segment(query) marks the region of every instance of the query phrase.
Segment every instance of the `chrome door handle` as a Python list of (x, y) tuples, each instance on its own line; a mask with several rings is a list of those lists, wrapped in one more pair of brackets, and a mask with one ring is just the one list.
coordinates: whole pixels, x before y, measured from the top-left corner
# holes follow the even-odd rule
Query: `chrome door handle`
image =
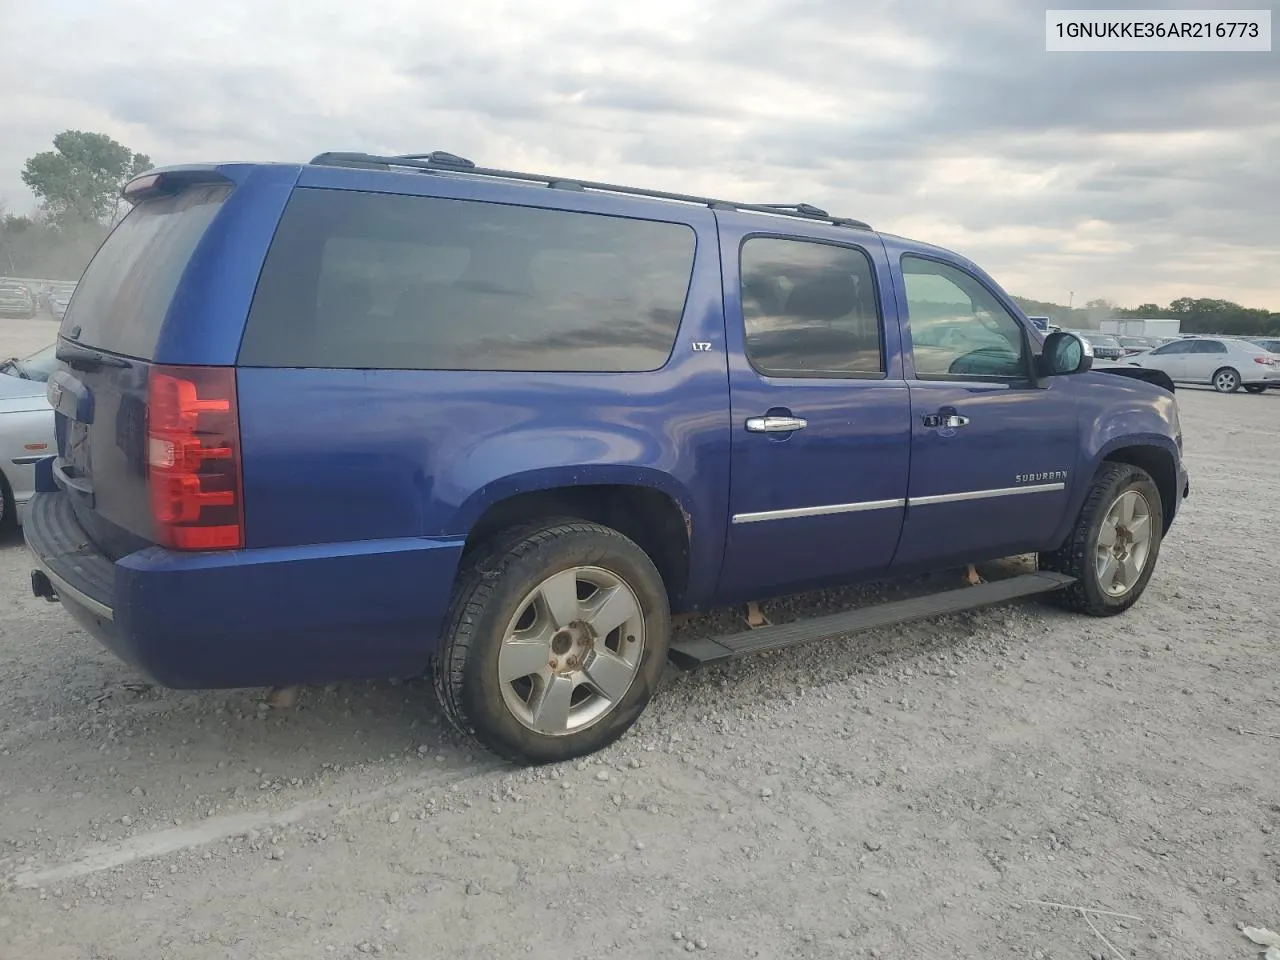
[(790, 432), (802, 429), (807, 426), (807, 421), (801, 418), (790, 416), (765, 416), (749, 418), (746, 422), (746, 431), (761, 433), (775, 433)]
[(970, 421), (967, 417), (959, 415), (954, 415), (943, 416), (939, 414), (927, 415), (923, 418), (923, 422), (926, 427), (939, 428), (956, 428), (968, 425)]

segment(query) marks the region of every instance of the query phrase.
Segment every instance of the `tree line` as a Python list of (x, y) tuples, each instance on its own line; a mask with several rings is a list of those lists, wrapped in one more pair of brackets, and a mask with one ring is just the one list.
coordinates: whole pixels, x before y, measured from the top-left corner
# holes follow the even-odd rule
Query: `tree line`
[[(127, 181), (152, 167), (151, 159), (100, 133), (66, 130), (53, 138), (53, 149), (27, 159), (20, 176), (41, 202), (36, 216), (7, 214), (0, 202), (0, 275), (57, 280), (77, 280), (90, 258), (124, 210), (121, 191)], [(1150, 302), (1128, 309), (1097, 298), (1077, 309), (1050, 302), (1014, 297), (1026, 314), (1047, 317), (1065, 328), (1096, 329), (1103, 319), (1178, 318), (1183, 332), (1232, 334), (1245, 336), (1280, 335), (1280, 314), (1219, 299), (1182, 297), (1163, 307)]]
[(1091, 300), (1082, 308), (1072, 308), (1049, 302), (1013, 297), (1026, 314), (1034, 316), (1047, 316), (1056, 324), (1069, 329), (1097, 329), (1103, 319), (1179, 319), (1182, 333), (1222, 334), (1232, 336), (1267, 336), (1280, 335), (1280, 314), (1261, 308), (1251, 308), (1223, 299), (1182, 297), (1165, 306), (1147, 302), (1132, 308), (1121, 307), (1105, 300)]

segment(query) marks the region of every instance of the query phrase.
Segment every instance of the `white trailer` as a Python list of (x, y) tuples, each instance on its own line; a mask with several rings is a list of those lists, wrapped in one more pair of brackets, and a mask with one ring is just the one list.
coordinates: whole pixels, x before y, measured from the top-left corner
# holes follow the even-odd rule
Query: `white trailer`
[(1147, 337), (1178, 337), (1180, 333), (1180, 320), (1175, 318), (1150, 318), (1148, 319), (1114, 319), (1101, 321), (1100, 328), (1102, 332), (1113, 335)]

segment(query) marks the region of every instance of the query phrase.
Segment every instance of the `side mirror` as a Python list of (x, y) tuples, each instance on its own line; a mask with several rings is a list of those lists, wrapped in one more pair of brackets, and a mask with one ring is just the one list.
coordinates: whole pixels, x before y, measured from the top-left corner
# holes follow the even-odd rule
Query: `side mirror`
[(1045, 340), (1039, 360), (1040, 371), (1043, 376), (1057, 376), (1077, 374), (1089, 371), (1092, 367), (1093, 359), (1092, 347), (1088, 342), (1072, 333), (1059, 330), (1049, 334)]

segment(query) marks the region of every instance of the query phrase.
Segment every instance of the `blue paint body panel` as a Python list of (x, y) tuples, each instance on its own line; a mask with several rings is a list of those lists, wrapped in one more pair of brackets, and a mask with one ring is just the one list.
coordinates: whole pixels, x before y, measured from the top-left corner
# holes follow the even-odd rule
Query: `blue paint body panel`
[[(421, 672), (436, 652), (467, 538), (490, 509), (522, 494), (605, 485), (657, 491), (677, 506), (688, 536), (688, 580), (679, 605), (687, 610), (1054, 547), (1068, 534), (1100, 461), (1137, 444), (1169, 457), (1180, 493), (1185, 487), (1173, 397), (1148, 384), (1100, 373), (1027, 382), (918, 379), (899, 258), (907, 251), (938, 258), (970, 273), (1019, 319), (1035, 352), (1044, 338), (988, 275), (961, 257), (928, 245), (820, 222), (593, 192), (577, 192), (460, 176), (310, 166), (231, 164), (208, 168), (233, 186), (181, 272), (149, 358), (119, 357), (101, 369), (60, 369), (59, 455), (42, 464), (39, 497), (75, 499), (74, 529), (30, 530), (27, 540), (47, 568), (53, 543), (76, 542), (114, 570), (112, 591), (67, 581), (63, 601), (76, 618), (120, 655), (170, 687), (231, 687), (408, 675)], [(546, 373), (246, 367), (236, 368), (245, 536), (243, 549), (197, 553), (166, 550), (151, 540), (145, 471), (146, 383), (152, 365), (235, 366), (264, 260), (292, 192), (300, 187), (486, 201), (670, 222), (690, 227), (696, 237), (692, 276), (673, 352), (661, 370), (641, 373)], [(871, 265), (882, 329), (883, 373), (839, 378), (778, 378), (759, 374), (746, 358), (738, 251), (754, 235), (810, 240), (860, 249)], [(748, 433), (745, 421), (768, 414), (801, 416), (807, 427), (789, 434)], [(928, 498), (1056, 484), (1055, 489), (930, 504)], [(926, 426), (924, 418), (943, 410), (970, 418), (964, 431)], [(816, 516), (786, 513), (830, 507)]]
[[(748, 237), (779, 236), (778, 226), (746, 214), (720, 212), (724, 301), (726, 305), (732, 420), (730, 514), (737, 515), (811, 507), (817, 505), (894, 501), (903, 498), (910, 457), (909, 394), (902, 376), (901, 342), (893, 291), (882, 244), (875, 234), (816, 224), (785, 225), (785, 238), (814, 240), (857, 248), (871, 259), (881, 313), (886, 321), (883, 378), (776, 378), (758, 374), (745, 355), (738, 250)], [(888, 569), (902, 528), (904, 504), (862, 511), (730, 524), (717, 601), (732, 602), (878, 576)], [(795, 415), (808, 421), (804, 430), (782, 435), (748, 433), (744, 427), (747, 419), (768, 414)]]
[[(1079, 474), (1080, 420), (1075, 391), (1070, 377), (1051, 378), (1038, 383), (1027, 380), (919, 380), (909, 350), (905, 363), (911, 402), (911, 469), (907, 495), (911, 503), (894, 561), (894, 572), (906, 573), (1040, 550), (1053, 542), (1074, 489), (1087, 486), (1093, 473)], [(885, 246), (900, 313), (910, 342), (910, 320), (900, 260), (904, 254), (923, 255), (965, 271), (983, 285), (1011, 314), (1025, 320), (1017, 306), (984, 271), (966, 259), (938, 248), (887, 237)], [(970, 421), (964, 427), (953, 429), (926, 426), (924, 418), (932, 414), (962, 416)], [(925, 499), (981, 491), (1003, 491), (1001, 496), (930, 503)], [(1025, 321), (1029, 341), (1040, 344), (1035, 325)], [(1061, 483), (1062, 489), (1037, 489)]]

